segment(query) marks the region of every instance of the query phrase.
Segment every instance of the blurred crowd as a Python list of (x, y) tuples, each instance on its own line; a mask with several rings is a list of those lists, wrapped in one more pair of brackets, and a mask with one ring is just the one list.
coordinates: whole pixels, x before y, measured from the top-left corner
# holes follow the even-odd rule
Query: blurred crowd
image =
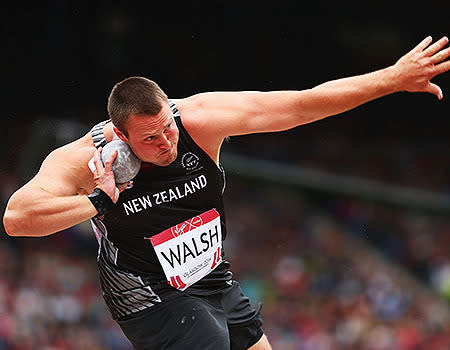
[(96, 251), (93, 240), (77, 227), (46, 238), (32, 239), (9, 238), (1, 237), (0, 250), (0, 349), (48, 349), (129, 349), (129, 344), (113, 322), (103, 302), (99, 287), (95, 261)]
[[(248, 183), (235, 184), (227, 206), (230, 226), (229, 245), (233, 271), (252, 300), (264, 300), (265, 329), (275, 349), (317, 350), (342, 349), (393, 350), (446, 349), (450, 347), (449, 273), (450, 259), (448, 239), (449, 220), (417, 215), (402, 210), (350, 201), (317, 200), (296, 194), (289, 190), (255, 186), (250, 189)], [(427, 285), (406, 270), (413, 263), (427, 269), (433, 284)], [(378, 244), (378, 251), (370, 241), (378, 239), (379, 234), (397, 236), (398, 249), (392, 249), (388, 240)], [(385, 216), (398, 219), (410, 231), (404, 235)], [(428, 235), (428, 241), (424, 240), (423, 235)]]

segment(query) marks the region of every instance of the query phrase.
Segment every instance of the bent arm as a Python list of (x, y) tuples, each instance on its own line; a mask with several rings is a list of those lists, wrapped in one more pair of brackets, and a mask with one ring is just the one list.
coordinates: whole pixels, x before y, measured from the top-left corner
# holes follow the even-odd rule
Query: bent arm
[(424, 92), (432, 93), (442, 99), (442, 92), (438, 86), (430, 82), (432, 78), (450, 69), (450, 61), (445, 61), (450, 55), (450, 48), (442, 49), (448, 42), (446, 36), (429, 47), (432, 39), (428, 37), (407, 54), (397, 61), (395, 65), (376, 71), (362, 75), (345, 78), (327, 82), (310, 89), (299, 91), (247, 92), (216, 92), (199, 94), (191, 97), (192, 103), (205, 120), (206, 131), (215, 135), (220, 139), (227, 136), (247, 134), (251, 133), (279, 131), (288, 129), (347, 111), (374, 99), (399, 91)]
[(97, 211), (86, 195), (77, 195), (78, 188), (77, 172), (78, 166), (70, 163), (67, 158), (67, 153), (57, 149), (45, 159), (37, 175), (10, 197), (4, 216), (3, 221), (7, 233), (12, 236), (44, 236), (52, 234), (73, 226), (91, 218), (96, 215)]
[(16, 192), (10, 199), (4, 217), (3, 222), (7, 233), (12, 236), (26, 236), (37, 237), (49, 235), (63, 230), (78, 224), (91, 218), (97, 214), (97, 211), (86, 196), (81, 196), (77, 195), (61, 197), (45, 191), (42, 187), (33, 183), (29, 183)]

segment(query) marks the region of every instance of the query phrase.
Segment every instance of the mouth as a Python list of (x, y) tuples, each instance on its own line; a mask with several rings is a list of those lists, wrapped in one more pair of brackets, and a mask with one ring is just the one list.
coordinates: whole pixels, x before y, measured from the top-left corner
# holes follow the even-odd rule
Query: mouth
[(171, 153), (172, 149), (173, 151), (173, 146), (164, 151), (159, 154), (158, 157), (161, 157), (166, 155), (170, 153)]

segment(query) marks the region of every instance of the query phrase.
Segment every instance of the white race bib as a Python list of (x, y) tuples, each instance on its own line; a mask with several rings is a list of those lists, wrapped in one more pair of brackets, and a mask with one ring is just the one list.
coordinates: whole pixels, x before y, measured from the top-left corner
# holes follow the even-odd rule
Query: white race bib
[(182, 291), (198, 281), (215, 269), (222, 261), (222, 238), (220, 218), (219, 214), (214, 208), (204, 213), (194, 217), (153, 236), (150, 239), (165, 274), (170, 285)]

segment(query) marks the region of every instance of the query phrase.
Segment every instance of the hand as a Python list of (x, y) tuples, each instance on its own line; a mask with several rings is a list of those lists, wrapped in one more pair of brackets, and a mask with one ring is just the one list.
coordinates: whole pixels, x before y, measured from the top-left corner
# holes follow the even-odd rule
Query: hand
[(408, 53), (398, 60), (393, 67), (398, 75), (399, 86), (399, 90), (414, 92), (428, 92), (436, 95), (440, 100), (444, 97), (442, 91), (438, 85), (430, 82), (431, 79), (438, 75), (450, 70), (450, 61), (445, 61), (450, 55), (450, 48), (443, 49), (450, 40), (445, 36), (430, 46), (432, 39), (430, 35)]
[(94, 180), (95, 188), (99, 188), (105, 192), (112, 200), (115, 204), (118, 201), (119, 195), (126, 187), (121, 186), (121, 190), (117, 187), (112, 169), (112, 165), (114, 161), (117, 156), (117, 151), (114, 151), (106, 162), (104, 167), (101, 158), (102, 146), (95, 151), (94, 156), (94, 163), (95, 167), (94, 174)]
[(131, 181), (127, 181), (129, 182), (118, 184), (117, 185), (118, 190), (119, 188), (119, 193), (121, 193), (125, 190), (126, 190)]

